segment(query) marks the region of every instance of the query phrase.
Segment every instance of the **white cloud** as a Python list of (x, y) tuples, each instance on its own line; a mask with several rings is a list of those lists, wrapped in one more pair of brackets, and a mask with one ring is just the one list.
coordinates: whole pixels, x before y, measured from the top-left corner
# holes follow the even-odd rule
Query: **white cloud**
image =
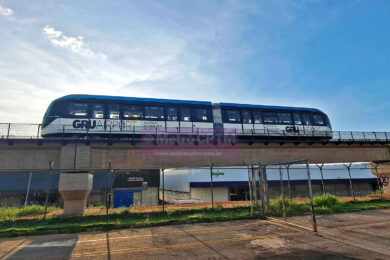
[(12, 9), (5, 7), (1, 5), (0, 6), (0, 16), (11, 16), (15, 13), (14, 12)]
[(98, 57), (105, 58), (104, 54), (94, 52), (93, 50), (88, 47), (84, 41), (84, 37), (82, 36), (67, 36), (62, 32), (49, 25), (46, 25), (43, 29), (44, 33), (52, 44), (58, 47), (64, 48), (69, 50), (80, 55), (87, 57)]

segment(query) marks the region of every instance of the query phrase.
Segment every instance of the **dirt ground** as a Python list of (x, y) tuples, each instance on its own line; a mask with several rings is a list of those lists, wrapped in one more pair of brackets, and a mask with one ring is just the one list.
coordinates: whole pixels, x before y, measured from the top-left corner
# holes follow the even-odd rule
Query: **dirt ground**
[(319, 234), (311, 232), (312, 224), (310, 216), (281, 219), (232, 221), (217, 223), (182, 225), (135, 229), (126, 229), (118, 231), (74, 234), (24, 237), (0, 240), (0, 259), (148, 259), (390, 259), (390, 210), (374, 210), (357, 213), (318, 216)]

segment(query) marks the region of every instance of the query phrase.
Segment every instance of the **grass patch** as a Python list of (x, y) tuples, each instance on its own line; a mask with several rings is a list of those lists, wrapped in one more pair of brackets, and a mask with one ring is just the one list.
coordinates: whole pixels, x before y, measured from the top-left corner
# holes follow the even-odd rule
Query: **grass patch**
[[(30, 205), (32, 206), (20, 207), (22, 208), (12, 207), (8, 207), (0, 208), (0, 221), (14, 221), (18, 218), (23, 217), (34, 216), (44, 214), (45, 210), (45, 207), (40, 205)], [(48, 213), (57, 209), (57, 208), (52, 207), (48, 207), (47, 210)]]
[(322, 194), (324, 195), (319, 195), (314, 197), (313, 200), (315, 206), (318, 207), (323, 207), (330, 208), (340, 203), (339, 199), (334, 195), (328, 194)]
[(310, 208), (308, 204), (304, 203), (300, 203), (294, 200), (285, 198), (284, 199), (280, 198), (276, 199), (271, 200), (270, 205), (270, 214), (273, 216), (282, 216), (283, 214), (283, 201), (286, 212), (286, 216), (289, 216), (302, 215), (310, 211)]
[[(125, 228), (145, 227), (175, 224), (224, 221), (257, 218), (258, 216), (250, 216), (250, 207), (222, 208), (218, 207), (213, 209), (207, 208), (199, 209), (190, 209), (171, 211), (164, 213), (159, 212), (147, 213), (138, 213), (126, 211), (120, 211), (110, 214), (107, 220), (106, 215), (89, 215), (82, 217), (69, 217), (51, 216), (43, 221), (41, 215), (44, 211), (44, 207), (38, 205), (38, 208), (4, 208), (0, 209), (0, 236), (7, 236), (30, 235), (57, 233), (75, 233), (87, 231), (102, 231)], [(373, 209), (379, 209), (390, 208), (390, 200), (379, 200), (348, 202), (342, 202), (329, 196), (325, 195), (314, 198), (315, 204), (315, 209), (317, 214), (328, 214), (352, 212)], [(286, 216), (296, 216), (310, 213), (311, 207), (307, 202), (285, 199)], [(270, 216), (282, 216), (283, 202), (280, 198), (271, 201), (270, 206)], [(20, 216), (35, 216), (31, 218), (21, 218)], [(50, 208), (51, 211), (56, 208)]]
[(250, 218), (249, 208), (245, 207), (240, 208), (220, 209), (202, 209), (181, 211), (177, 211), (166, 213), (134, 213), (124, 212), (115, 214), (111, 214), (107, 220), (106, 216), (95, 216), (73, 217), (68, 218), (56, 217), (50, 218), (46, 220), (17, 220), (11, 223), (9, 221), (5, 222), (0, 222), (0, 236), (32, 235), (37, 234), (62, 233), (71, 233), (87, 231), (104, 230), (109, 230), (121, 228), (140, 227), (146, 227), (159, 225), (210, 222), (244, 219)]

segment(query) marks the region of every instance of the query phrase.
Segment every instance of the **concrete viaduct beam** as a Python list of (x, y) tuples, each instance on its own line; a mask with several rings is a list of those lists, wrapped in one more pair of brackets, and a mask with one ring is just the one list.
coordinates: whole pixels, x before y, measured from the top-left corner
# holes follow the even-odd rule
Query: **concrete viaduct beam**
[(129, 169), (134, 168), (138, 169), (147, 168), (168, 168), (209, 166), (211, 163), (216, 166), (230, 166), (248, 164), (252, 164), (261, 162), (266, 164), (271, 163), (289, 161), (308, 160), (312, 163), (362, 162), (363, 161), (373, 161), (379, 158), (390, 158), (388, 147), (372, 147), (350, 146), (344, 147), (338, 146), (308, 145), (302, 146), (272, 145), (262, 146), (225, 147), (187, 148), (184, 147), (168, 148), (128, 149), (127, 147), (114, 147), (108, 148), (103, 146), (91, 148), (92, 164), (92, 168), (104, 168), (110, 161), (113, 168), (117, 168)]
[(209, 166), (211, 163), (216, 166), (229, 166), (261, 162), (266, 163), (301, 160), (307, 160), (312, 163), (366, 162), (390, 160), (389, 146), (382, 144), (337, 144), (333, 143), (319, 144), (312, 144), (302, 143), (298, 144), (286, 143), (282, 145), (278, 143), (260, 144), (249, 145), (245, 144), (227, 145), (165, 145), (133, 146), (127, 143), (107, 144), (100, 143), (96, 144), (70, 144), (62, 145), (61, 143), (40, 145), (25, 143), (9, 145), (0, 143), (0, 171), (13, 170), (40, 170), (49, 169), (49, 162), (54, 161), (54, 169), (71, 170), (107, 169), (110, 161), (113, 169), (141, 169)]

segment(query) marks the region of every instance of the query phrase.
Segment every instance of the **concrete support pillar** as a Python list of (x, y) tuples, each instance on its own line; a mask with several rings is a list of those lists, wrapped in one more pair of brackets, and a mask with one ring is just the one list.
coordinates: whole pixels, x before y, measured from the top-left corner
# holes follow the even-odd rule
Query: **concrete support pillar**
[(93, 175), (87, 172), (67, 172), (60, 174), (59, 185), (59, 191), (63, 199), (64, 203), (64, 216), (78, 216), (83, 215), (86, 205), (89, 194), (92, 188)]
[(379, 183), (380, 185), (381, 183), (383, 190), (383, 197), (389, 199), (390, 199), (390, 164), (375, 164), (373, 163), (371, 167), (372, 167), (373, 170), (371, 171), (378, 177)]
[(64, 146), (62, 146), (60, 156), (60, 168), (62, 169), (89, 170), (89, 169), (91, 165), (91, 151), (90, 146), (83, 144), (68, 144)]

